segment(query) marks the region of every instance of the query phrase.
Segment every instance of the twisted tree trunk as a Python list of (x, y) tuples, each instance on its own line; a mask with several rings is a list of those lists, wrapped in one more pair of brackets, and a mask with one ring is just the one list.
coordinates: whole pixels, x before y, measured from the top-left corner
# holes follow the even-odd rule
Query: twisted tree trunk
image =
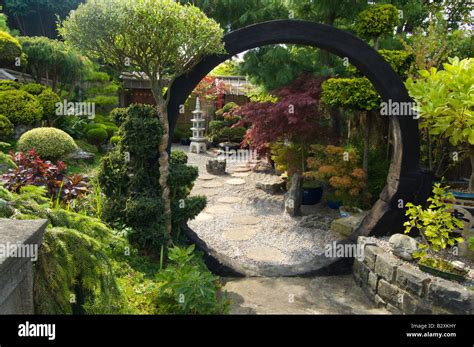
[(156, 102), (159, 113), (159, 118), (163, 127), (163, 134), (158, 148), (159, 156), (159, 172), (160, 176), (159, 181), (160, 187), (162, 191), (163, 207), (163, 213), (165, 225), (165, 232), (166, 242), (169, 247), (172, 243), (172, 222), (171, 207), (170, 190), (168, 182), (169, 174), (169, 157), (167, 149), (168, 149), (169, 135), (169, 125), (167, 107), (167, 102), (163, 95), (163, 92), (160, 84), (156, 81), (152, 81), (152, 91)]

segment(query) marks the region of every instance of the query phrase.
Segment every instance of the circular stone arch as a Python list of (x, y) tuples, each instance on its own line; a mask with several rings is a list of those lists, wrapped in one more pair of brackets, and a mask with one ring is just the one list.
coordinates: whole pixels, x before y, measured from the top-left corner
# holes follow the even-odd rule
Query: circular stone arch
[[(412, 102), (401, 79), (381, 55), (366, 43), (350, 33), (330, 26), (302, 20), (273, 20), (252, 25), (227, 33), (223, 39), (227, 54), (207, 56), (188, 73), (176, 79), (171, 87), (168, 111), (171, 136), (175, 128), (180, 108), (200, 81), (217, 66), (233, 56), (250, 49), (272, 44), (301, 44), (323, 49), (342, 58), (347, 57), (352, 65), (359, 69), (370, 81), (385, 102)], [(393, 154), (386, 185), (379, 198), (358, 228), (347, 240), (341, 241), (343, 243), (354, 242), (358, 236), (384, 235), (400, 232), (404, 215), (404, 207), (406, 203), (424, 204), (431, 189), (432, 175), (421, 170), (419, 163), (419, 140), (418, 121), (410, 116), (402, 114), (398, 116), (389, 116), (393, 139)], [(317, 259), (320, 264), (316, 268), (322, 268), (334, 263), (334, 258)]]

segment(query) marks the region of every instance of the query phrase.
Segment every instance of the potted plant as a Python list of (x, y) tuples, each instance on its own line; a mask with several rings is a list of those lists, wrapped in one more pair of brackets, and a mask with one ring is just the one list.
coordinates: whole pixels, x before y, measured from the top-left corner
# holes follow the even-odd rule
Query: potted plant
[(327, 207), (334, 209), (338, 209), (343, 205), (349, 207), (363, 206), (367, 203), (369, 196), (366, 190), (366, 174), (364, 170), (358, 167), (359, 157), (355, 149), (350, 148), (346, 148), (330, 145), (326, 146), (320, 145), (312, 145), (310, 148), (310, 155), (307, 160), (308, 166), (308, 171), (304, 173), (306, 177), (312, 177), (324, 182), (327, 185), (326, 194)]
[(323, 192), (323, 187), (322, 182), (321, 182), (317, 180), (310, 180), (305, 178), (304, 177), (302, 189), (303, 187), (303, 193), (302, 204), (305, 205), (314, 205), (320, 202), (322, 198)]
[(455, 199), (452, 193), (447, 191), (448, 187), (442, 187), (440, 183), (435, 183), (433, 190), (433, 196), (428, 199), (429, 205), (427, 208), (409, 203), (406, 204), (407, 209), (406, 214), (409, 220), (404, 223), (405, 229), (405, 234), (411, 232), (414, 228), (419, 231), (422, 241), (418, 246), (418, 250), (413, 253), (413, 257), (418, 260), (418, 265), (421, 270), (444, 278), (461, 281), (465, 278), (467, 271), (446, 260), (441, 257), (440, 252), (448, 247), (452, 247), (464, 241), (462, 237), (457, 237), (457, 230), (464, 228), (464, 223), (453, 214), (453, 205), (447, 201), (454, 201)]

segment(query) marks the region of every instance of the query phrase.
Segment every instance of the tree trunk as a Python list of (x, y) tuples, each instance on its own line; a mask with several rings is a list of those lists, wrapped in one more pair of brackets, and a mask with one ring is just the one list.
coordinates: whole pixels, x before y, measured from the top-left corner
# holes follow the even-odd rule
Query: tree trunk
[(152, 90), (159, 112), (159, 118), (163, 127), (163, 135), (160, 142), (158, 150), (159, 152), (159, 172), (160, 176), (159, 181), (160, 187), (162, 191), (163, 207), (163, 213), (165, 224), (165, 232), (166, 242), (169, 247), (172, 243), (172, 229), (170, 189), (168, 184), (169, 172), (169, 157), (167, 149), (168, 149), (169, 135), (169, 125), (167, 107), (167, 101), (164, 99), (161, 86), (156, 81), (152, 81)]
[(162, 138), (159, 147), (159, 170), (160, 176), (159, 181), (162, 192), (162, 196), (164, 205), (164, 209), (163, 213), (165, 221), (165, 229), (168, 247), (172, 242), (172, 230), (171, 207), (170, 190), (168, 182), (169, 172), (169, 156), (167, 151), (169, 139), (169, 127), (167, 107), (166, 102), (159, 104), (160, 119), (164, 130)]
[(470, 149), (469, 156), (471, 164), (471, 174), (469, 184), (469, 192), (474, 192), (474, 149), (472, 146)]
[(367, 175), (368, 172), (369, 150), (370, 129), (370, 122), (371, 118), (368, 111), (364, 111), (365, 117), (365, 130), (364, 143), (363, 164), (363, 168)]

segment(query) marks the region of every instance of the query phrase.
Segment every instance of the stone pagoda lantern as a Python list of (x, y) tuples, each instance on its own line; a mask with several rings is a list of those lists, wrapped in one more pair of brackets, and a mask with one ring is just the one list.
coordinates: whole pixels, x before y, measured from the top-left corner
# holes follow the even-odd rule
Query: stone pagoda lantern
[(205, 120), (203, 116), (204, 112), (201, 109), (199, 97), (196, 97), (196, 107), (194, 111), (192, 111), (193, 117), (191, 120), (192, 124), (191, 130), (193, 135), (190, 139), (191, 141), (189, 149), (190, 152), (195, 152), (199, 154), (201, 151), (206, 152), (207, 148), (206, 142), (206, 138), (204, 137), (205, 127)]

